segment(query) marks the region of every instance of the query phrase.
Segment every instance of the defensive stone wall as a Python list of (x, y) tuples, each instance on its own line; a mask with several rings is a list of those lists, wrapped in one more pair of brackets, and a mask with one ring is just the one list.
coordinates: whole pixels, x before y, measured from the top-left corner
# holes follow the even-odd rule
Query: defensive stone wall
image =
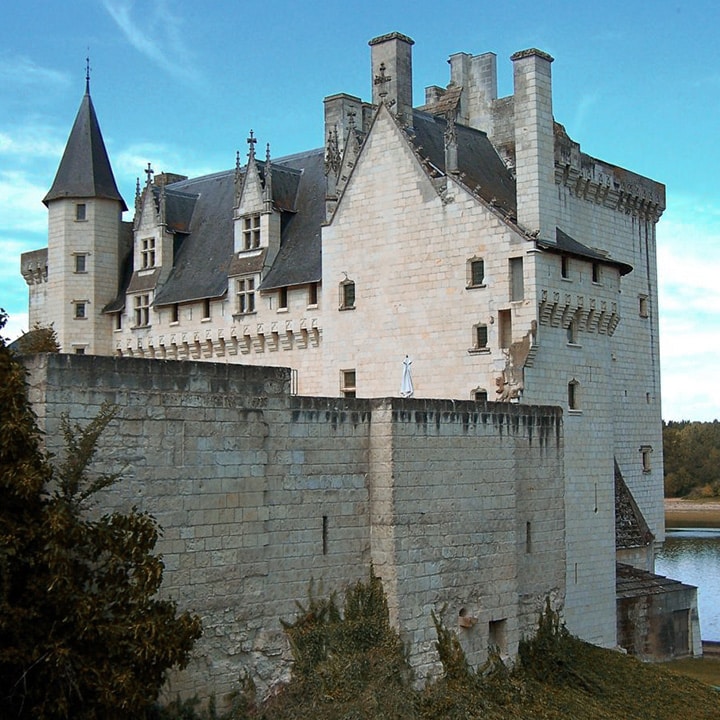
[(473, 663), (485, 659), (489, 642), (512, 655), (522, 634), (529, 634), (545, 595), (561, 606), (564, 595), (563, 419), (558, 408), (432, 400), (310, 398), (290, 395), (290, 370), (237, 365), (65, 355), (27, 357), (31, 398), (51, 452), (61, 452), (59, 425), (63, 413), (83, 423), (93, 418), (104, 401), (118, 405), (119, 414), (101, 440), (97, 470), (121, 470), (123, 478), (101, 498), (100, 512), (136, 506), (155, 515), (164, 530), (158, 549), (165, 559), (164, 593), (203, 617), (204, 631), (189, 669), (173, 677), (168, 692), (221, 696), (235, 687), (240, 671), (248, 668), (263, 689), (287, 676), (291, 656), (278, 619), (291, 619), (307, 597), (311, 580), (316, 594), (339, 590), (369, 573), (371, 562), (385, 584), (392, 613), (421, 677), (438, 670), (430, 610), (436, 610), (460, 635)]

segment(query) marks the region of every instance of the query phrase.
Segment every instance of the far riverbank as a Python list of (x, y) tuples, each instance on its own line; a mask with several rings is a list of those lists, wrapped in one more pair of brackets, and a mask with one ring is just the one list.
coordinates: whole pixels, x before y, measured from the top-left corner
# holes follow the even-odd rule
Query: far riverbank
[(664, 503), (665, 511), (666, 527), (672, 527), (676, 525), (687, 526), (690, 522), (697, 523), (701, 526), (711, 526), (720, 527), (720, 498), (693, 500), (678, 498), (665, 498)]

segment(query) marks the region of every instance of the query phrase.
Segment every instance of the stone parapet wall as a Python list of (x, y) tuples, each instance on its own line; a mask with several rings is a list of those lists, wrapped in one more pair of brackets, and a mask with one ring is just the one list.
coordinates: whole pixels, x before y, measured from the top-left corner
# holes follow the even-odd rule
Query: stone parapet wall
[[(204, 631), (189, 669), (172, 677), (168, 692), (222, 697), (234, 688), (241, 670), (249, 668), (262, 689), (287, 677), (291, 656), (278, 619), (293, 619), (299, 602), (305, 603), (311, 581), (317, 594), (339, 590), (367, 574), (372, 563), (385, 584), (393, 616), (421, 676), (438, 670), (430, 610), (438, 611), (451, 627), (457, 627), (461, 616), (468, 618), (458, 630), (473, 662), (482, 661), (492, 640), (513, 655), (520, 635), (530, 631), (538, 606), (548, 594), (560, 605), (564, 596), (563, 420), (558, 408), (429, 400), (311, 398), (291, 396), (288, 369), (204, 363), (44, 354), (27, 358), (30, 396), (52, 453), (61, 451), (60, 415), (83, 422), (93, 418), (104, 401), (118, 405), (118, 416), (100, 440), (97, 470), (122, 470), (122, 479), (101, 498), (100, 511), (136, 507), (154, 514), (164, 531), (158, 547), (165, 561), (163, 593), (203, 617)], [(531, 544), (526, 543), (527, 522), (533, 526)]]

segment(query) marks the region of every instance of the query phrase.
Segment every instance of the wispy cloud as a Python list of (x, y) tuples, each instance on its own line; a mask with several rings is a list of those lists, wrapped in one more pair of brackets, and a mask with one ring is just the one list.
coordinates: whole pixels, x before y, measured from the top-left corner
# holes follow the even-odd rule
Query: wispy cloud
[(0, 130), (0, 156), (8, 156), (13, 158), (13, 163), (18, 160), (25, 161), (32, 158), (52, 158), (56, 160), (61, 156), (64, 146), (64, 141), (57, 137), (53, 137), (53, 131), (48, 127), (30, 124), (23, 127)]
[[(152, 3), (137, 3), (133, 0), (103, 0), (104, 7), (131, 45), (170, 75), (191, 85), (200, 83), (200, 74), (188, 61), (188, 43), (183, 41), (182, 24), (178, 17), (177, 5), (170, 6), (166, 0), (156, 0)], [(137, 19), (134, 12), (137, 6), (142, 17)]]
[(53, 86), (67, 86), (71, 80), (68, 75), (55, 69), (42, 67), (26, 56), (7, 57), (0, 57), (0, 84), (5, 87), (18, 86), (41, 85), (45, 92)]
[[(165, 144), (138, 143), (129, 146), (114, 155), (114, 166), (118, 176), (126, 180), (138, 177), (144, 182), (143, 172), (149, 161), (156, 172), (176, 172), (191, 177), (196, 177), (218, 171), (214, 168), (204, 164), (194, 166), (182, 151)], [(229, 162), (227, 168), (233, 164)]]
[(3, 219), (2, 226), (3, 232), (13, 231), (25, 234), (30, 233), (45, 233), (47, 229), (47, 213), (41, 201), (48, 189), (21, 171), (0, 171), (0, 215)]

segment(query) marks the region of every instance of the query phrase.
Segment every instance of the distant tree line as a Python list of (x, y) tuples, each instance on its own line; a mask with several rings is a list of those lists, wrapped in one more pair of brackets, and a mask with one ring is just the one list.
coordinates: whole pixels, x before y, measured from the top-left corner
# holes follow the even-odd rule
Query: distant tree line
[(720, 496), (720, 421), (708, 422), (672, 421), (663, 423), (664, 479), (665, 497), (713, 497)]

